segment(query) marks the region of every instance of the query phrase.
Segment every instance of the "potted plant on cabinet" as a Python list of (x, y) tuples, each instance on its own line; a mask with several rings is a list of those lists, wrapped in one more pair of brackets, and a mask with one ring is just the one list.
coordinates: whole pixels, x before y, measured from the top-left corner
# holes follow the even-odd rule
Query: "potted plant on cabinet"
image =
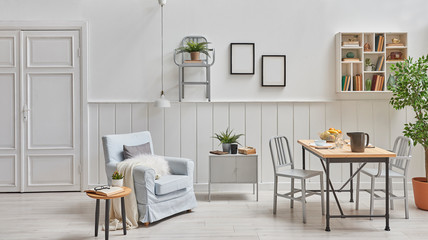
[(209, 53), (210, 49), (208, 49), (208, 46), (209, 42), (202, 42), (198, 43), (190, 40), (185, 44), (187, 45), (176, 49), (177, 53), (182, 53), (186, 52), (190, 53), (191, 59), (192, 61), (196, 61), (200, 60), (200, 53), (203, 53), (210, 57)]
[[(220, 131), (220, 133), (215, 133), (215, 134), (212, 138), (219, 140), (222, 145), (223, 152), (226, 152), (231, 153), (231, 144), (239, 144), (239, 142), (237, 141), (239, 138), (240, 137), (244, 135), (245, 134), (233, 134), (233, 130), (230, 130), (228, 127), (225, 132)], [(235, 154), (236, 154), (236, 152), (232, 153)]]
[(390, 100), (390, 104), (397, 110), (405, 108), (406, 106), (413, 108), (415, 115), (415, 122), (406, 123), (403, 132), (405, 136), (413, 139), (415, 145), (419, 143), (424, 147), (425, 153), (425, 177), (416, 177), (412, 179), (415, 202), (416, 206), (421, 209), (428, 210), (428, 125), (428, 55), (420, 57), (416, 62), (410, 57), (404, 61), (391, 66), (391, 69), (394, 73), (396, 79), (395, 86), (392, 87), (393, 96)]
[(117, 187), (122, 187), (123, 185), (123, 178), (124, 176), (120, 173), (117, 171), (115, 171), (112, 176), (112, 186)]

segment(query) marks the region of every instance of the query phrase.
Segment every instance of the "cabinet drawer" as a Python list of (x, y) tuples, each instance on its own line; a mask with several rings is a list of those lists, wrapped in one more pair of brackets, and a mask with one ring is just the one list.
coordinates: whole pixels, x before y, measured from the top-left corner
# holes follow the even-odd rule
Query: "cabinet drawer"
[(242, 183), (256, 183), (257, 181), (257, 158), (256, 156), (252, 157), (237, 157), (236, 160), (236, 166), (237, 170), (236, 174), (237, 176), (237, 182)]
[(235, 183), (236, 181), (236, 161), (234, 157), (210, 157), (210, 182), (213, 183)]

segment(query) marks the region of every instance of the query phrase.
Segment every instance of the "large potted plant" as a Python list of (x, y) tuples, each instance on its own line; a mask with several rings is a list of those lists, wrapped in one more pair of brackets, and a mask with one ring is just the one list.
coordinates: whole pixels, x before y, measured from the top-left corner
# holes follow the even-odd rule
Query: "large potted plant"
[(237, 140), (244, 134), (233, 134), (233, 130), (230, 130), (228, 127), (225, 132), (220, 131), (219, 133), (215, 133), (213, 137), (212, 138), (219, 140), (222, 145), (223, 152), (231, 153), (231, 144), (239, 144), (239, 142)]
[(190, 40), (185, 44), (187, 45), (176, 49), (177, 50), (177, 54), (186, 52), (190, 53), (191, 57), (191, 60), (194, 61), (200, 60), (200, 53), (203, 53), (210, 57), (209, 53), (210, 49), (208, 49), (208, 46), (209, 42), (202, 42), (198, 43)]
[(421, 209), (428, 210), (428, 125), (428, 55), (420, 57), (416, 62), (410, 57), (404, 61), (391, 66), (391, 70), (395, 73), (396, 80), (395, 84), (392, 88), (393, 95), (390, 102), (394, 109), (402, 109), (408, 106), (414, 110), (415, 114), (415, 122), (406, 123), (403, 132), (405, 136), (413, 139), (415, 145), (420, 144), (425, 148), (425, 177), (416, 177), (412, 179), (415, 202), (416, 206)]

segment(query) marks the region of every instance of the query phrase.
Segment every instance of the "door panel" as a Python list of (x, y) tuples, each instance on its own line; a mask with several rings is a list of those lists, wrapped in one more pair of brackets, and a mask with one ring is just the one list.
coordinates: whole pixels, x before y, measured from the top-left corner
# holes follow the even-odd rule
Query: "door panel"
[(28, 177), (29, 175), (28, 185), (31, 186), (43, 185), (47, 186), (62, 185), (73, 185), (75, 181), (74, 176), (73, 170), (74, 160), (73, 155), (32, 155), (28, 157)]
[(214, 183), (235, 183), (236, 181), (236, 162), (234, 157), (210, 157), (210, 166), (211, 182)]
[(28, 149), (74, 148), (73, 139), (73, 75), (69, 73), (64, 74), (54, 73), (49, 74), (29, 74), (27, 86), (28, 98), (28, 106), (31, 112), (28, 116), (29, 126), (28, 132), (29, 138)]
[(0, 158), (0, 187), (17, 187), (17, 173), (16, 168), (17, 170), (17, 164), (16, 157), (15, 155), (11, 155), (7, 156), (8, 155), (1, 155)]
[(20, 76), (18, 60), (17, 60), (20, 53), (19, 48), (20, 42), (19, 31), (0, 31), (0, 192), (14, 192), (20, 190), (20, 183), (21, 169), (19, 136), (20, 132), (19, 115), (19, 90), (20, 84), (19, 80)]
[(21, 62), (25, 63), (23, 67), (22, 76), (25, 93), (24, 101), (28, 109), (28, 117), (24, 122), (24, 135), (27, 139), (23, 141), (24, 147), (25, 178), (24, 191), (65, 191), (80, 190), (80, 67), (78, 54), (79, 44), (79, 31), (22, 31), (20, 40), (24, 43), (22, 56), (24, 57)]
[(16, 85), (15, 74), (11, 73), (0, 73), (0, 135), (0, 149), (15, 149), (16, 126), (15, 125), (16, 97), (15, 92)]
[(74, 41), (74, 35), (55, 35), (47, 33), (43, 35), (28, 36), (26, 39), (27, 45), (27, 52), (26, 56), (27, 60), (27, 67), (46, 67), (50, 68), (55, 67), (73, 67), (73, 63)]
[(237, 172), (237, 181), (243, 183), (256, 183), (257, 181), (257, 162), (256, 157), (238, 157), (236, 158)]

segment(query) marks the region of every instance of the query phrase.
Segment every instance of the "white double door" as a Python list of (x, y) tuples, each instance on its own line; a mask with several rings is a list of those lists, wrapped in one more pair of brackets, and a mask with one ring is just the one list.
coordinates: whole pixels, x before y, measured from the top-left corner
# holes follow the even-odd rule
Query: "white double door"
[(0, 31), (0, 192), (62, 191), (80, 190), (80, 69), (79, 48), (80, 40), (78, 31)]

